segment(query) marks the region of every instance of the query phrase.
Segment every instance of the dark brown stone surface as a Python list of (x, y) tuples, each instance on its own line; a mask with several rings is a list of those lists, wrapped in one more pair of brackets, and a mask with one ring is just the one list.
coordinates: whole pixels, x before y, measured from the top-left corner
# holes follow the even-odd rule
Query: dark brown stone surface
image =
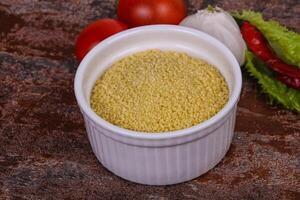
[[(93, 154), (86, 135), (82, 118), (75, 100), (73, 90), (73, 79), (78, 64), (74, 58), (74, 40), (81, 29), (90, 22), (98, 18), (115, 16), (114, 0), (88, 0), (84, 1), (74, 0), (63, 1), (9, 0), (0, 0), (0, 199), (300, 199), (300, 183), (299, 179), (300, 167), (300, 116), (276, 106), (271, 106), (266, 103), (266, 97), (260, 93), (256, 82), (244, 74), (243, 89), (237, 115), (236, 131), (231, 148), (223, 160), (213, 169), (206, 174), (194, 180), (173, 186), (157, 187), (140, 185), (123, 180), (109, 172), (99, 163)], [(300, 0), (240, 0), (192, 0), (188, 2), (190, 13), (209, 4), (218, 5), (228, 10), (252, 9), (263, 12), (265, 17), (276, 19), (295, 31), (300, 32)]]

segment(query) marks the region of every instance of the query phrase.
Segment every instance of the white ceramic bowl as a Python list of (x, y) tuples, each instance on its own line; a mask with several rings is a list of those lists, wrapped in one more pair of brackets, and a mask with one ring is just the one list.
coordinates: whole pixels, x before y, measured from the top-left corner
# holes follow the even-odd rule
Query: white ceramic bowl
[[(154, 25), (135, 28), (117, 34), (103, 41), (90, 51), (80, 64), (75, 77), (75, 92), (77, 101), (83, 115), (88, 136), (94, 153), (103, 166), (115, 174), (125, 179), (139, 183), (151, 185), (165, 185), (183, 182), (197, 177), (214, 167), (224, 156), (228, 150), (233, 137), (237, 104), (241, 89), (241, 73), (239, 65), (231, 52), (217, 40), (202, 32), (184, 27), (172, 25)], [(90, 96), (92, 88), (97, 78), (116, 61), (132, 53), (153, 48), (157, 49), (179, 51), (186, 52), (192, 56), (201, 58), (214, 65), (219, 69), (228, 84), (230, 92), (230, 97), (228, 102), (222, 110), (210, 119), (195, 126), (177, 131), (152, 134), (132, 131), (118, 127), (104, 120), (93, 112), (90, 106)]]

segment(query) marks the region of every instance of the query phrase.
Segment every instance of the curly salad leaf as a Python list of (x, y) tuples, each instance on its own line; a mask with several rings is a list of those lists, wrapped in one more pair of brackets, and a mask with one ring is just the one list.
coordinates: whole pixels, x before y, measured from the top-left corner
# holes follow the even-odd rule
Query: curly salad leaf
[(300, 112), (300, 92), (294, 89), (288, 87), (284, 84), (274, 78), (274, 76), (273, 72), (269, 70), (265, 64), (257, 58), (254, 54), (247, 50), (246, 55), (246, 62), (244, 66), (249, 73), (255, 78), (257, 79), (264, 93), (268, 94), (272, 103), (276, 102), (282, 104), (285, 108), (293, 110)]
[(241, 20), (249, 21), (251, 24), (256, 26), (263, 34), (268, 41), (272, 48), (281, 59), (290, 64), (298, 66), (300, 69), (300, 35), (294, 32), (289, 30), (275, 21), (265, 21), (260, 13), (255, 12), (251, 11), (244, 11), (241, 13), (231, 13), (236, 19)]

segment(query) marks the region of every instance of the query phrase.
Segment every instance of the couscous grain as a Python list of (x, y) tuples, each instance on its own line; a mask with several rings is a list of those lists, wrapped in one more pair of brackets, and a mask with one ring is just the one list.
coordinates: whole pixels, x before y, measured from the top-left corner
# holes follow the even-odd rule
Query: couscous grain
[(228, 100), (229, 92), (227, 85), (223, 77), (217, 69), (213, 66), (200, 59), (194, 58), (184, 53), (170, 51), (152, 50), (148, 50), (143, 52), (139, 52), (118, 61), (111, 66), (96, 82), (91, 94), (91, 107), (102, 118), (113, 124), (130, 130), (146, 132), (161, 132), (172, 131), (187, 128), (202, 122), (210, 118), (223, 108)]

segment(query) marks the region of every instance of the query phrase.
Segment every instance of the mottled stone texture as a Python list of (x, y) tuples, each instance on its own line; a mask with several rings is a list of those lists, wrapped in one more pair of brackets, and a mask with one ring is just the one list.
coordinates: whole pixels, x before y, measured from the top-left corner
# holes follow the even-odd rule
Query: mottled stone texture
[[(236, 132), (231, 148), (225, 158), (213, 169), (206, 174), (194, 180), (173, 186), (157, 187), (140, 185), (123, 180), (114, 175), (101, 166), (92, 152), (85, 131), (83, 121), (75, 100), (73, 90), (73, 79), (78, 64), (74, 58), (74, 41), (79, 31), (90, 22), (98, 18), (115, 16), (114, 0), (70, 0), (66, 1), (0, 0), (0, 199), (163, 199), (300, 199), (299, 167), (300, 143), (300, 116), (276, 106), (271, 106), (266, 103), (266, 97), (260, 93), (256, 82), (244, 73), (243, 89), (238, 110)], [(300, 0), (240, 0), (189, 0), (188, 4), (190, 14), (210, 4), (218, 5), (228, 10), (252, 9), (263, 12), (265, 17), (278, 20), (293, 30), (300, 32)]]

